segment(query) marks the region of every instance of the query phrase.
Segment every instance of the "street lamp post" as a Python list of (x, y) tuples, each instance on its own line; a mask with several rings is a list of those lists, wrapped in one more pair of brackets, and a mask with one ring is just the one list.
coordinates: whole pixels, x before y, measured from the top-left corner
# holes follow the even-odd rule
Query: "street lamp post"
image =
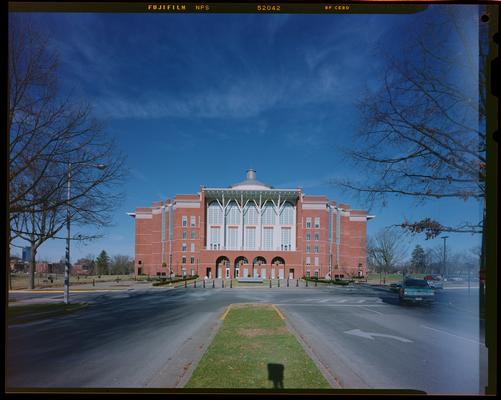
[(446, 241), (449, 236), (442, 236), (443, 241), (444, 239), (443, 254), (443, 264), (444, 278), (448, 279), (447, 278), (447, 276), (446, 259)]
[[(70, 232), (70, 222), (71, 218), (70, 213), (71, 185), (71, 162), (68, 162), (68, 170), (67, 175), (68, 179), (67, 184), (67, 209), (66, 224), (67, 228), (66, 249), (66, 260), (64, 274), (64, 303), (69, 305), (69, 288), (70, 266), (70, 243), (71, 239)], [(106, 168), (106, 165), (102, 164), (92, 165), (92, 166), (98, 169), (102, 170)], [(88, 164), (82, 164), (85, 165), (90, 165)]]

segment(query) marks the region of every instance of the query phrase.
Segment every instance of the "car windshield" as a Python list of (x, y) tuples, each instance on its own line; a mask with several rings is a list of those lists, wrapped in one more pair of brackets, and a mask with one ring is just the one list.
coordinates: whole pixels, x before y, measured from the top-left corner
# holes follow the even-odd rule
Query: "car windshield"
[(405, 283), (406, 286), (412, 286), (427, 287), (429, 286), (427, 282), (428, 281), (422, 280), (406, 280)]

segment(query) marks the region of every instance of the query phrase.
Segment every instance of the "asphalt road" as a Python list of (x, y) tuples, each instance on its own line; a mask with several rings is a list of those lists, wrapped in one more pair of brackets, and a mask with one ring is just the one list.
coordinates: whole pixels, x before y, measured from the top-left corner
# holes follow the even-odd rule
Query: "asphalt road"
[[(457, 289), (440, 291), (433, 306), (403, 306), (398, 303), (397, 295), (384, 289), (366, 286), (351, 287), (267, 288), (201, 288), (151, 288), (106, 292), (72, 293), (72, 301), (90, 301), (89, 307), (73, 314), (48, 320), (9, 326), (7, 330), (6, 387), (11, 388), (57, 388), (62, 387), (85, 388), (117, 388), (182, 387), (217, 330), (219, 318), (229, 303), (260, 302), (277, 304), (295, 330), (325, 369), (330, 372), (343, 388), (398, 388), (422, 390), (430, 394), (482, 394), (485, 386), (486, 352), (478, 316), (478, 289)], [(16, 293), (11, 295), (14, 299), (41, 298), (60, 301), (62, 294)]]

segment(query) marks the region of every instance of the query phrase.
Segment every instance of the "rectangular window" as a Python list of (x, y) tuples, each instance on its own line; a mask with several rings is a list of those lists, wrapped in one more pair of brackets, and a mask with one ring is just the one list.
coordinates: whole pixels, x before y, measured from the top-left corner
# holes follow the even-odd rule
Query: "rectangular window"
[(195, 227), (196, 225), (196, 216), (190, 216), (190, 225), (191, 227)]
[(210, 240), (211, 248), (212, 248), (220, 243), (220, 228), (218, 227), (211, 227), (210, 230)]
[(229, 227), (231, 228), (228, 228), (229, 237), (228, 238), (228, 248), (231, 249), (237, 249), (238, 247), (238, 228), (234, 227)]
[(245, 231), (245, 243), (246, 249), (252, 250), (255, 249), (256, 245), (256, 233), (255, 235), (256, 230), (255, 228), (251, 228), (247, 227)]
[(193, 264), (195, 263), (195, 257), (190, 257), (190, 263)]
[(314, 246), (314, 251), (315, 253), (319, 253), (319, 246)]
[(307, 246), (306, 244), (306, 251), (308, 254), (311, 250), (309, 243)]
[(313, 227), (317, 228), (320, 228), (320, 217), (315, 217), (314, 224), (315, 222), (315, 226)]
[(306, 257), (306, 265), (310, 265), (311, 261), (310, 257)]
[(315, 240), (318, 241), (319, 239), (319, 234), (317, 231), (314, 235)]
[(195, 239), (195, 231), (191, 231), (190, 237), (192, 238), (190, 239)]
[(273, 228), (264, 228), (263, 231), (263, 249), (268, 250), (272, 250), (273, 248)]
[(187, 226), (187, 216), (182, 216), (182, 226), (185, 227)]
[(195, 245), (196, 244), (192, 243), (190, 245), (190, 252), (195, 252)]
[(314, 265), (317, 266), (319, 265), (319, 257), (315, 257), (314, 260)]
[(262, 224), (265, 225), (274, 225), (275, 223), (275, 211), (273, 207), (268, 204), (263, 210), (262, 215)]
[(182, 236), (183, 239), (186, 239), (187, 237), (187, 232), (185, 231), (183, 231)]
[(306, 220), (306, 228), (311, 228), (311, 217), (307, 217)]
[(182, 246), (182, 251), (185, 252), (186, 252), (187, 248), (187, 247), (186, 243), (183, 243)]
[(186, 258), (184, 255), (182, 258), (182, 264), (186, 264)]
[(307, 241), (311, 240), (311, 237), (310, 232), (307, 232), (306, 235), (306, 239)]
[(291, 250), (291, 229), (289, 228), (282, 228), (281, 231), (281, 249), (284, 250)]

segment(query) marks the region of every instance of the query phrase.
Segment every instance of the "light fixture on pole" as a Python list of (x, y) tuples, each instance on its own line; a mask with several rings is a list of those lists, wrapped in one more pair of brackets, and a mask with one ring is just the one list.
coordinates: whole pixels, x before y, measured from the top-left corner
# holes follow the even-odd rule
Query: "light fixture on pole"
[[(70, 265), (70, 243), (71, 239), (70, 232), (70, 223), (71, 215), (70, 211), (71, 189), (71, 162), (68, 162), (68, 166), (67, 177), (68, 178), (67, 185), (67, 210), (66, 223), (67, 227), (66, 250), (66, 260), (64, 274), (64, 303), (69, 305), (69, 287)], [(102, 164), (92, 165), (92, 166), (98, 169), (102, 170), (106, 168), (106, 165)], [(81, 165), (90, 165), (88, 164), (78, 164)]]
[(443, 254), (443, 270), (444, 278), (447, 278), (448, 273), (447, 275), (446, 260), (446, 239), (450, 237), (448, 236), (442, 236), (443, 241), (444, 239)]

